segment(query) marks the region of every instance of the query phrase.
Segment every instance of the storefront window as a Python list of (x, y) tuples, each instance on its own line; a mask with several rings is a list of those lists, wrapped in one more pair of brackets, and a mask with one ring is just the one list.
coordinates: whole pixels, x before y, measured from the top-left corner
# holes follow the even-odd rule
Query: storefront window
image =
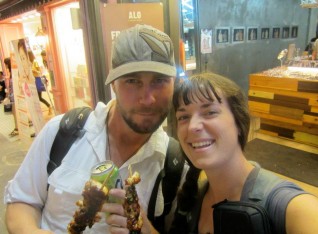
[(182, 12), (183, 38), (185, 54), (186, 70), (195, 70), (196, 68), (196, 60), (195, 41), (195, 37), (194, 16), (194, 7), (193, 0), (182, 0)]
[(82, 29), (80, 27), (78, 19), (76, 16), (76, 12), (79, 7), (79, 3), (75, 2), (57, 8), (52, 11), (57, 39), (59, 63), (64, 73), (63, 79), (67, 95), (67, 100), (66, 100), (68, 108), (91, 105), (91, 97), (88, 80), (87, 67), (86, 63)]

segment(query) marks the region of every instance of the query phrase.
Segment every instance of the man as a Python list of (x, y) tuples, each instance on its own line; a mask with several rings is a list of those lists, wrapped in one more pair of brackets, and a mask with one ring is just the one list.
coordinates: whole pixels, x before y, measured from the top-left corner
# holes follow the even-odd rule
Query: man
[[(144, 25), (138, 25), (121, 33), (114, 43), (112, 57), (112, 66), (105, 84), (111, 84), (117, 99), (111, 101), (106, 105), (98, 103), (94, 111), (90, 115), (84, 127), (86, 134), (75, 142), (63, 160), (61, 165), (47, 178), (46, 166), (48, 162), (50, 150), (60, 122), (61, 116), (54, 117), (43, 129), (33, 143), (25, 159), (13, 180), (8, 183), (5, 193), (5, 200), (7, 204), (6, 223), (10, 233), (67, 233), (66, 228), (77, 208), (75, 204), (77, 200), (81, 199), (81, 193), (85, 183), (90, 177), (90, 171), (93, 166), (102, 161), (112, 160), (119, 169), (122, 179), (128, 178), (128, 166), (130, 165), (133, 171), (138, 171), (141, 176), (141, 181), (137, 187), (139, 202), (143, 210), (146, 211), (154, 183), (158, 174), (163, 167), (169, 138), (160, 125), (166, 117), (170, 107), (176, 70), (171, 39), (164, 33), (152, 27)], [(103, 211), (111, 213), (106, 222), (104, 217), (91, 228), (87, 228), (84, 233), (110, 233), (119, 229), (124, 233), (128, 233), (123, 213), (118, 204), (105, 206)], [(161, 188), (159, 189), (155, 214), (160, 215), (163, 210), (163, 198)], [(150, 233), (154, 230), (144, 215), (143, 233)], [(123, 190), (114, 190), (113, 195), (123, 196)], [(47, 192), (47, 182), (50, 186)]]

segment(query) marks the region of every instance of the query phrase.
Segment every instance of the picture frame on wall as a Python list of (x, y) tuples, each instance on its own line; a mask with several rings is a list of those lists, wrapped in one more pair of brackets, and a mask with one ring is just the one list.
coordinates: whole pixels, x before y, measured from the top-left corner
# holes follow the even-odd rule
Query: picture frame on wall
[(247, 40), (250, 41), (256, 41), (258, 38), (258, 28), (256, 27), (248, 27), (247, 30)]
[(232, 30), (232, 41), (233, 43), (237, 43), (244, 42), (245, 40), (245, 27), (234, 27)]
[(270, 28), (268, 27), (263, 27), (265, 28), (261, 28), (261, 36), (260, 36), (262, 40), (265, 40), (270, 38)]
[(284, 26), (282, 29), (282, 38), (285, 39), (291, 37), (289, 36), (290, 32), (290, 27), (288, 26)]
[(280, 37), (280, 27), (273, 27), (272, 34), (272, 38), (275, 39), (279, 39)]
[(230, 32), (229, 27), (217, 27), (215, 31), (216, 35), (215, 34), (216, 40), (216, 44), (222, 44), (229, 43), (230, 36)]
[(298, 26), (292, 26), (291, 29), (291, 38), (297, 38), (298, 36)]

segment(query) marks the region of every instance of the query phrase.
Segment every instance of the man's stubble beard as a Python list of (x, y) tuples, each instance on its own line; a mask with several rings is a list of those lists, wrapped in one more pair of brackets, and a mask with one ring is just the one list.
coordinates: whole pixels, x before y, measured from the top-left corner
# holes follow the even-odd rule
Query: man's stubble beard
[(159, 117), (158, 121), (150, 125), (146, 126), (142, 125), (144, 124), (139, 124), (134, 121), (128, 114), (119, 107), (120, 112), (122, 117), (126, 123), (131, 129), (137, 133), (142, 134), (147, 134), (155, 132), (161, 125), (167, 116), (171, 106), (170, 104), (168, 108), (159, 110), (161, 111), (156, 110), (156, 113), (161, 113)]

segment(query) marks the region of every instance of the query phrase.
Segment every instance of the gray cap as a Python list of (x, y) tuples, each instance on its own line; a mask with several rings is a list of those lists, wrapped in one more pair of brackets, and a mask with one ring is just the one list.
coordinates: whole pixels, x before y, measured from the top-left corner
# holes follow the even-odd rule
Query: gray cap
[(146, 71), (160, 73), (169, 76), (176, 76), (176, 70), (172, 42), (169, 36), (161, 31), (149, 25), (138, 25), (121, 32), (116, 39), (113, 45), (112, 52), (112, 69), (110, 70), (106, 80), (106, 85), (120, 77), (130, 73)]

